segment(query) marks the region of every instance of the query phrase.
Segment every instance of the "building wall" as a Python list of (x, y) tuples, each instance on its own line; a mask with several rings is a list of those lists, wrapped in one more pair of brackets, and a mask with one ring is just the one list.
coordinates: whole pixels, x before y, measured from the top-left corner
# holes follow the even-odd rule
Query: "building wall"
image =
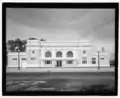
[(109, 54), (107, 53), (101, 53), (100, 56), (99, 60), (100, 58), (100, 65), (103, 66), (110, 66), (109, 58)]
[(40, 44), (38, 40), (32, 40), (34, 41), (28, 40), (27, 42), (27, 46), (26, 50), (27, 56), (26, 54), (27, 58), (27, 67), (40, 67), (40, 61), (41, 51), (39, 46)]
[(28, 65), (32, 65), (33, 67), (32, 63), (33, 64), (37, 67), (39, 67), (36, 65), (39, 65), (39, 60), (40, 54), (40, 50), (35, 48), (34, 49), (32, 48), (33, 49), (28, 49), (27, 52), (27, 63)]
[[(41, 49), (42, 53), (41, 57), (42, 61), (41, 59), (42, 67), (44, 67), (48, 66), (48, 65), (49, 64), (44, 64), (45, 60), (51, 60), (52, 62), (53, 63), (49, 65), (50, 66), (55, 67), (56, 65), (56, 61), (58, 60), (62, 60), (62, 67), (70, 67), (70, 65), (66, 63), (66, 59), (68, 58), (67, 56), (67, 52), (70, 51), (72, 51), (74, 56), (70, 58), (70, 56), (69, 59), (72, 60), (75, 58), (77, 58), (76, 55), (77, 57), (76, 53), (77, 54), (76, 50), (69, 47), (51, 47), (53, 48), (49, 47), (50, 48), (46, 47), (44, 47)], [(45, 53), (48, 51), (50, 51), (52, 53), (52, 57), (45, 57)], [(59, 51), (63, 52), (62, 53), (62, 57), (56, 57), (56, 53)], [(75, 68), (76, 65), (77, 66), (75, 61), (73, 63)]]
[(21, 67), (24, 65), (22, 64), (27, 62), (26, 53), (19, 53), (19, 54), (16, 52), (11, 52), (13, 53), (8, 53), (7, 57), (8, 55), (8, 67), (18, 67), (18, 65)]
[(13, 53), (14, 54), (11, 53), (7, 55), (8, 57), (8, 67), (18, 67), (18, 57), (16, 53), (15, 54)]
[[(98, 53), (95, 47), (89, 46), (70, 46), (70, 43), (69, 46), (64, 45), (64, 43), (61, 43), (65, 46), (60, 46), (56, 44), (58, 46), (47, 46), (43, 45), (42, 47), (42, 43), (41, 43), (37, 40), (33, 40), (35, 41), (28, 41), (27, 44), (26, 52), (24, 53), (20, 53), (20, 66), (23, 67), (56, 67), (58, 59), (59, 60), (61, 60), (62, 66), (60, 67), (98, 67)], [(18, 53), (9, 53), (8, 56), (8, 67), (18, 67)], [(99, 57), (100, 66), (109, 66), (109, 58), (108, 60), (109, 54), (105, 52), (100, 52)], [(72, 51), (73, 55), (73, 57), (67, 57), (67, 53), (68, 51)], [(62, 53), (62, 57), (56, 57), (56, 53), (59, 51), (63, 52)], [(45, 54), (48, 51), (50, 51), (52, 55), (50, 56), (52, 57), (46, 57)], [(96, 61), (92, 62), (92, 58), (96, 59), (94, 60)], [(72, 61), (72, 63), (70, 64), (67, 63), (70, 62)], [(48, 65), (47, 63), (50, 61), (50, 62)]]

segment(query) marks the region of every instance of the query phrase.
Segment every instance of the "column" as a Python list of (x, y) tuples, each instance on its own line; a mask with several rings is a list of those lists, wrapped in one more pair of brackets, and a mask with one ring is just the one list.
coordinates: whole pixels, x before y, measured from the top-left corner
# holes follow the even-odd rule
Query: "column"
[(44, 49), (42, 47), (41, 52), (40, 63), (40, 67), (44, 67)]
[(55, 57), (56, 59), (56, 52), (54, 47), (52, 50), (52, 64), (54, 68), (56, 66), (56, 62)]
[(62, 63), (63, 68), (64, 67), (66, 63), (66, 59), (65, 61), (66, 57), (66, 50), (64, 48), (62, 51), (63, 55), (62, 59), (63, 57)]
[(52, 60), (52, 64), (54, 68), (56, 65), (56, 60)]

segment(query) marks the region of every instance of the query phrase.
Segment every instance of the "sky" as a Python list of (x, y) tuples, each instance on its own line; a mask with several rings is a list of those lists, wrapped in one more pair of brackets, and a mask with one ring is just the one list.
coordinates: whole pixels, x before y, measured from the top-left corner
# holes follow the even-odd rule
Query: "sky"
[(111, 53), (114, 53), (115, 27), (115, 10), (113, 9), (56, 9), (28, 8), (7, 8), (6, 13), (6, 39), (9, 40), (18, 38), (23, 39), (27, 39), (31, 37), (34, 37), (40, 39), (42, 38), (47, 40), (45, 41), (73, 41), (88, 40), (92, 41), (94, 46), (101, 48), (101, 47), (105, 47), (105, 50)]

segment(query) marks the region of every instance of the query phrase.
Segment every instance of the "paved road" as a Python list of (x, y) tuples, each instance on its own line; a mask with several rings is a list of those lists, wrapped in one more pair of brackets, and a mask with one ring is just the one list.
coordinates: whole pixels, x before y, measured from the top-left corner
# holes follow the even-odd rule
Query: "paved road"
[(92, 86), (93, 88), (94, 89), (91, 89), (96, 91), (97, 87), (98, 88), (104, 92), (104, 90), (102, 89), (106, 88), (113, 91), (114, 89), (114, 83), (115, 81), (114, 72), (86, 72), (88, 73), (82, 72), (74, 73), (70, 72), (64, 73), (51, 73), (47, 72), (49, 73), (7, 73), (6, 83), (7, 91), (42, 91), (46, 90), (53, 91), (73, 91), (84, 90), (84, 88), (87, 88)]
[(68, 68), (67, 67), (65, 68), (37, 68), (33, 67), (35, 68), (21, 68), (19, 71), (18, 68), (7, 68), (6, 71), (9, 72), (20, 72), (18, 73), (22, 72), (20, 73), (25, 72), (63, 72), (61, 73), (66, 72), (114, 72), (114, 70), (115, 72), (114, 67), (102, 67), (99, 69), (96, 67), (82, 67), (76, 68), (78, 67), (74, 68), (70, 68), (72, 67)]

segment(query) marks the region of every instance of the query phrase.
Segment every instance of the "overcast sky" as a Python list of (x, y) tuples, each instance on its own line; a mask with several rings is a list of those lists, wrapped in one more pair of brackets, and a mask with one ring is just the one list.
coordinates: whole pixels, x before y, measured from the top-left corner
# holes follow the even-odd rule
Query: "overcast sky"
[(7, 18), (6, 28), (7, 33), (6, 36), (7, 40), (12, 39), (19, 38), (23, 39), (27, 39), (30, 37), (35, 37), (39, 39), (43, 38), (47, 40), (48, 41), (72, 41), (87, 40), (91, 40), (96, 46), (100, 47), (104, 46), (106, 50), (106, 51), (114, 53), (114, 49), (115, 27), (115, 10), (113, 9), (48, 9), (24, 8), (7, 8), (6, 18)]

